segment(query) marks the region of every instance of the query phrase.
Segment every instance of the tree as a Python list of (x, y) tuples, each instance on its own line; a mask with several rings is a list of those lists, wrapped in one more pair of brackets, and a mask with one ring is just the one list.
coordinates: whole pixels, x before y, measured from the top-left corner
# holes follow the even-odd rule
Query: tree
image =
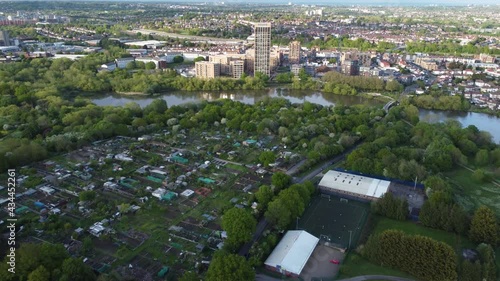
[(400, 83), (395, 80), (391, 80), (387, 82), (386, 86), (386, 90), (389, 91), (393, 92), (397, 91), (401, 91), (403, 88), (403, 87)]
[(222, 227), (227, 233), (228, 238), (227, 238), (226, 242), (232, 246), (236, 247), (242, 244), (251, 240), (256, 227), (257, 222), (253, 216), (246, 210), (234, 207), (225, 212), (224, 216), (222, 218)]
[(263, 185), (261, 186), (260, 186), (258, 191), (255, 194), (256, 199), (259, 204), (259, 208), (261, 211), (266, 209), (269, 203), (273, 199), (274, 195), (274, 194), (271, 188), (267, 185)]
[(269, 76), (261, 72), (255, 72), (254, 76), (256, 79), (265, 83), (269, 80)]
[(209, 281), (232, 280), (245, 281), (251, 281), (255, 280), (255, 272), (245, 258), (241, 256), (234, 254), (229, 254), (224, 252), (218, 251), (214, 255), (206, 275), (206, 280)]
[(467, 260), (462, 260), (460, 279), (458, 280), (463, 281), (482, 281), (481, 275), (481, 264), (477, 261), (473, 263)]
[(156, 69), (156, 64), (153, 62), (147, 62), (145, 65), (145, 69), (149, 70)]
[(275, 172), (272, 177), (271, 182), (274, 187), (274, 190), (275, 194), (282, 190), (283, 189), (288, 187), (292, 182), (292, 180), (290, 176), (284, 173), (280, 172)]
[(274, 152), (270, 151), (264, 151), (260, 154), (259, 159), (259, 161), (266, 167), (273, 163), (276, 159)]
[(118, 205), (117, 207), (119, 211), (119, 212), (124, 213), (128, 212), (130, 209), (130, 205), (131, 204), (123, 202), (125, 203), (123, 203)]
[(162, 114), (168, 109), (168, 106), (166, 101), (162, 99), (156, 99), (149, 104), (149, 105), (144, 108), (143, 113), (144, 115), (148, 115), (149, 113), (153, 112), (157, 113)]
[(60, 280), (77, 281), (83, 281), (96, 280), (96, 277), (94, 273), (91, 268), (84, 264), (81, 259), (73, 258), (69, 258), (63, 261), (62, 268), (62, 276)]
[(173, 59), (173, 62), (176, 63), (180, 63), (184, 62), (184, 57), (180, 55), (177, 55), (179, 56), (175, 56)]
[(388, 192), (381, 198), (377, 201), (373, 203), (373, 208), (375, 213), (394, 219), (403, 221), (406, 220), (409, 214), (408, 204), (407, 200), (403, 199), (395, 198), (392, 193)]
[(276, 199), (269, 203), (267, 210), (265, 214), (265, 217), (269, 223), (273, 225), (278, 229), (282, 229), (282, 230), (286, 229), (289, 224), (290, 224), (292, 219), (290, 211), (285, 203), (282, 200)]
[(138, 67), (137, 66), (137, 65), (135, 61), (130, 61), (132, 62), (127, 63), (126, 68), (128, 70), (132, 70)]
[(200, 56), (198, 57), (197, 57), (193, 60), (194, 62), (205, 61), (206, 60), (205, 57)]
[(486, 243), (495, 246), (497, 245), (499, 233), (497, 221), (494, 212), (489, 208), (485, 206), (480, 206), (476, 211), (472, 219), (469, 234), (469, 238), (473, 241), (477, 243)]
[(491, 176), (486, 172), (482, 169), (478, 169), (476, 170), (475, 170), (472, 176), (476, 181), (481, 183), (484, 182), (488, 182), (491, 180)]
[(91, 190), (87, 190), (89, 191), (83, 191), (79, 193), (79, 197), (80, 201), (90, 201), (94, 200), (96, 196), (96, 192)]
[(50, 279), (50, 272), (43, 266), (41, 264), (38, 268), (31, 272), (28, 276), (28, 281), (49, 281)]
[(293, 75), (294, 74), (290, 72), (286, 72), (284, 73), (279, 73), (275, 78), (278, 83), (291, 83), (292, 81)]
[(93, 248), (93, 245), (92, 238), (88, 236), (83, 239), (83, 241), (81, 251), (81, 252), (83, 255), (87, 255), (91, 252)]
[(497, 274), (497, 268), (495, 260), (495, 252), (491, 245), (486, 244), (482, 243), (483, 244), (478, 245), (477, 250), (479, 254), (482, 266), (482, 280), (490, 281), (494, 281), (498, 279), (496, 278)]
[(396, 268), (409, 273), (421, 280), (436, 281), (448, 281), (457, 280), (457, 274), (456, 270), (457, 264), (457, 258), (454, 249), (449, 245), (424, 236), (416, 235), (408, 235), (401, 231), (397, 230), (387, 230), (379, 234), (370, 236), (361, 253), (372, 262), (388, 267)]
[(199, 281), (201, 280), (198, 275), (194, 272), (190, 271), (186, 271), (178, 280), (179, 281)]
[(475, 161), (476, 165), (481, 166), (481, 167), (484, 166), (488, 165), (490, 161), (489, 157), (489, 153), (487, 149), (481, 149), (476, 153), (475, 157)]

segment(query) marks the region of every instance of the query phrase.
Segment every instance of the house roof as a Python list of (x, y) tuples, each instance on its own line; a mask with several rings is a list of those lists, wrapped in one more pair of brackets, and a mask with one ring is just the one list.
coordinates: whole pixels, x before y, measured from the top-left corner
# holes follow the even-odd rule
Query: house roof
[(366, 176), (331, 170), (324, 175), (319, 184), (319, 186), (338, 190), (357, 194), (370, 197), (379, 198), (386, 193), (389, 187), (390, 183), (389, 181), (377, 179)]
[(265, 262), (266, 265), (277, 268), (279, 267), (282, 269), (294, 274), (299, 275), (304, 267), (319, 241), (319, 239), (305, 231), (293, 230), (287, 232)]

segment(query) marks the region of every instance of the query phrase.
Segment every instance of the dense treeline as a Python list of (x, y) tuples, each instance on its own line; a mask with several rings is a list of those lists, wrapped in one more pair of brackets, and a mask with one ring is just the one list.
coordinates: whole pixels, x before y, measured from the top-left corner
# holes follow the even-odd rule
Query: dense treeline
[(376, 201), (372, 205), (372, 209), (374, 213), (380, 215), (385, 216), (389, 218), (402, 221), (406, 220), (409, 214), (408, 203), (406, 200), (394, 197), (392, 193), (388, 192), (383, 197)]
[(410, 102), (416, 106), (420, 108), (429, 109), (447, 110), (456, 111), (466, 111), (470, 108), (470, 104), (462, 95), (448, 96), (450, 95), (436, 97), (431, 95), (422, 95), (420, 96), (415, 96), (410, 98)]
[(92, 281), (97, 279), (92, 269), (85, 264), (81, 259), (70, 257), (68, 253), (62, 244), (53, 245), (46, 243), (40, 244), (24, 243), (16, 250), (15, 275), (8, 271), (9, 265), (8, 266), (9, 257), (4, 258), (0, 267), (0, 280), (9, 281), (20, 281), (24, 280), (33, 281), (47, 281), (51, 280), (64, 281)]
[(479, 150), (484, 149), (486, 154), (491, 156), (484, 160), (489, 164), (498, 163), (497, 153), (498, 147), (493, 143), (490, 133), (479, 131), (475, 126), (461, 127), (460, 123), (453, 121), (437, 124), (432, 124), (421, 122), (411, 127), (400, 119), (418, 120), (418, 110), (413, 106), (405, 104), (392, 109), (386, 119), (391, 122), (375, 124), (374, 133), (370, 135), (368, 141), (359, 147), (347, 157), (346, 168), (369, 174), (382, 175), (388, 177), (409, 180), (417, 178), (424, 181), (429, 174), (451, 170), (456, 164), (466, 164), (469, 157), (474, 157)]
[(479, 46), (475, 44), (479, 42), (471, 42), (465, 45), (461, 45), (460, 43), (451, 40), (443, 42), (434, 43), (422, 41), (414, 42), (409, 42), (406, 46), (406, 50), (411, 53), (421, 52), (422, 53), (437, 53), (460, 54), (478, 54), (483, 53), (495, 55), (500, 55), (500, 49), (491, 49), (486, 46)]
[(363, 256), (374, 263), (398, 269), (406, 272), (414, 276), (423, 280), (434, 281), (452, 281), (457, 279), (457, 258), (454, 251), (450, 246), (427, 237), (407, 235), (401, 231), (393, 230), (388, 230), (378, 235), (372, 235), (368, 240), (363, 250)]
[(278, 229), (285, 230), (295, 217), (299, 217), (305, 211), (305, 207), (309, 204), (311, 197), (315, 190), (314, 185), (309, 182), (302, 184), (295, 184), (279, 192), (279, 193), (273, 200), (268, 203), (267, 211), (265, 213), (266, 218), (269, 223)]
[(364, 90), (384, 90), (384, 81), (378, 78), (374, 77), (352, 76), (345, 75), (337, 72), (328, 72), (323, 76), (323, 81), (327, 83), (340, 84), (346, 84), (354, 88)]
[(440, 177), (434, 175), (427, 178), (424, 183), (429, 197), (423, 205), (419, 217), (420, 222), (425, 226), (459, 234), (465, 234), (469, 228), (469, 218), (463, 207), (453, 202), (451, 188), (447, 182)]
[(340, 47), (343, 48), (354, 48), (363, 51), (371, 50), (375, 49), (378, 51), (385, 51), (389, 49), (393, 49), (397, 46), (392, 43), (381, 41), (376, 44), (369, 41), (361, 38), (354, 39), (349, 39), (346, 35), (338, 38), (330, 36), (324, 39), (306, 40), (301, 40), (309, 47), (317, 46), (323, 49), (332, 49)]

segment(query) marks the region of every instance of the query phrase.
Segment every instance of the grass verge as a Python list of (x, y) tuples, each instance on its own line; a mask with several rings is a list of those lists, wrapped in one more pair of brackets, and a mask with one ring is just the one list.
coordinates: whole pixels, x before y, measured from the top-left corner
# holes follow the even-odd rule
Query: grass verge
[(383, 217), (376, 217), (377, 222), (373, 232), (373, 234), (377, 234), (389, 229), (395, 229), (400, 230), (408, 234), (415, 235), (420, 235), (424, 236), (429, 237), (438, 241), (444, 242), (454, 248), (457, 252), (464, 248), (474, 248), (477, 246), (466, 238), (460, 235), (426, 227), (420, 225), (410, 221), (399, 221), (390, 219)]
[(380, 275), (395, 276), (413, 279), (417, 280), (417, 279), (408, 274), (398, 270), (384, 267), (374, 264), (363, 258), (359, 255), (355, 253), (349, 253), (344, 261), (337, 279), (338, 280), (357, 276), (370, 275)]
[(464, 168), (461, 168), (445, 174), (446, 178), (452, 185), (454, 194), (456, 201), (470, 213), (471, 213), (480, 206), (484, 205), (494, 210), (498, 217), (500, 215), (500, 200), (497, 199), (500, 197), (500, 187), (499, 187), (492, 183), (478, 183), (472, 176), (472, 172)]

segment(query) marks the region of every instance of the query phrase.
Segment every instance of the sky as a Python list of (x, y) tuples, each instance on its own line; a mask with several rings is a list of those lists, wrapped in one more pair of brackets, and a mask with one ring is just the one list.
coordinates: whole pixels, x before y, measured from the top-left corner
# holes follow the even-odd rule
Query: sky
[[(334, 5), (349, 6), (353, 5), (374, 6), (437, 6), (456, 6), (479, 5), (496, 5), (500, 6), (500, 0), (346, 0), (268, 0), (81, 0), (79, 1), (122, 2), (147, 2), (170, 3), (219, 3), (224, 2), (228, 4), (233, 3), (258, 4), (281, 4), (285, 5), (289, 3), (297, 5)], [(60, 2), (73, 1), (71, 0), (55, 0)], [(11, 1), (13, 0), (0, 0), (0, 2)], [(34, 1), (48, 1), (46, 0), (31, 0)], [(21, 2), (26, 0), (17, 0)]]

